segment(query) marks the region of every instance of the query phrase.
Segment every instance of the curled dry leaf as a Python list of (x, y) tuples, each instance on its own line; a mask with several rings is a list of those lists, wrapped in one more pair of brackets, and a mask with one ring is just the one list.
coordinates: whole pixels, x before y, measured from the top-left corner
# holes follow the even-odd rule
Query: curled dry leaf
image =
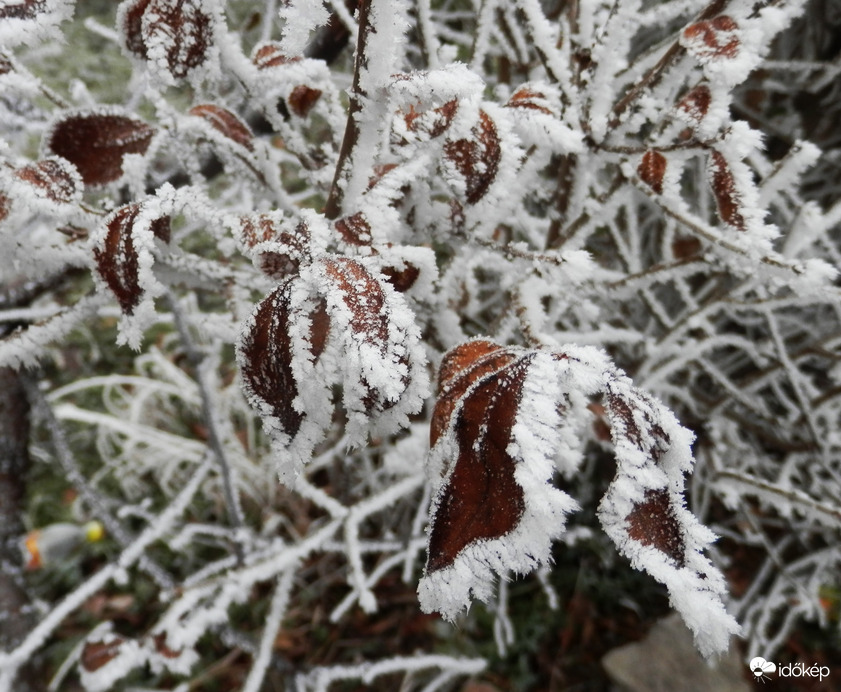
[(644, 155), (637, 169), (637, 173), (642, 181), (652, 189), (656, 194), (662, 194), (664, 177), (667, 167), (667, 159), (661, 152), (654, 150), (647, 150)]
[(118, 113), (106, 111), (72, 111), (62, 115), (47, 134), (45, 146), (48, 150), (72, 163), (78, 171), (86, 185), (103, 185), (117, 180), (123, 175), (122, 162), (127, 154), (145, 154), (156, 132), (144, 122)]
[(201, 118), (207, 122), (224, 137), (249, 151), (253, 151), (253, 134), (246, 124), (237, 116), (227, 109), (211, 104), (201, 104), (190, 109), (189, 114)]
[(563, 533), (564, 517), (578, 505), (550, 483), (554, 474), (553, 457), (561, 443), (558, 401), (562, 398), (552, 353), (503, 346), (478, 338), (452, 349), (442, 361), (439, 377), (439, 392), (430, 428), (430, 464), (436, 486), (430, 518), (427, 566), (418, 591), (423, 611), (436, 610), (450, 620), (475, 597), (486, 600), (492, 595), (494, 575), (510, 572), (525, 573), (550, 559), (551, 542)]
[[(135, 235), (140, 231), (138, 222), (142, 207), (138, 202), (120, 207), (105, 220), (105, 232), (100, 241), (93, 249), (94, 257), (99, 275), (116, 297), (124, 314), (131, 315), (140, 302), (144, 292), (140, 278), (140, 264)], [(148, 229), (156, 237), (167, 243), (170, 238), (170, 217), (160, 217), (149, 222)]]
[(692, 54), (702, 60), (733, 58), (737, 55), (740, 47), (739, 28), (736, 22), (730, 16), (719, 16), (709, 20), (704, 20), (693, 24), (685, 28), (682, 34), (682, 42)]
[(444, 154), (454, 165), (465, 180), (466, 186), (465, 198), (468, 204), (476, 204), (485, 196), (496, 177), (502, 154), (500, 140), (496, 126), (486, 111), (480, 109), (478, 122), (472, 130), (470, 139), (461, 139), (447, 142), (444, 147)]
[(711, 180), (711, 185), (716, 201), (720, 218), (726, 223), (739, 230), (745, 230), (745, 220), (741, 212), (741, 201), (734, 178), (726, 159), (722, 153), (712, 149), (709, 164), (709, 172)]

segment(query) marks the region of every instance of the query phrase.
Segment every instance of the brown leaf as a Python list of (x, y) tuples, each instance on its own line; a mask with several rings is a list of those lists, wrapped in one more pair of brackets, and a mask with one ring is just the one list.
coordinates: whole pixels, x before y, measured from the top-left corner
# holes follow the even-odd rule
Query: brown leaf
[(322, 94), (321, 90), (311, 88), (305, 85), (298, 85), (292, 90), (287, 99), (290, 110), (296, 115), (302, 118), (306, 117), (309, 113)]
[(298, 56), (289, 57), (285, 54), (280, 43), (274, 42), (266, 42), (255, 47), (252, 59), (253, 64), (260, 70), (263, 70), (291, 63), (297, 62), (302, 59)]
[(240, 120), (238, 116), (226, 109), (212, 104), (201, 104), (190, 109), (189, 114), (203, 119), (222, 135), (248, 150), (253, 152), (253, 135), (247, 125)]
[(299, 392), (291, 367), (292, 358), (291, 341), (288, 333), (290, 281), (286, 281), (276, 289), (260, 303), (253, 325), (241, 349), (244, 362), (242, 372), (246, 384), (260, 399), (270, 405), (272, 415), (280, 421), (283, 431), (292, 437), (297, 433), (304, 415), (291, 404)]
[(381, 285), (371, 273), (364, 266), (354, 259), (345, 257), (332, 257), (324, 261), (325, 270), (332, 283), (340, 293), (344, 304), (350, 309), (352, 316), (350, 324), (351, 330), (361, 335), (370, 343), (377, 344), (383, 351), (388, 340), (388, 316), (385, 310), (385, 296)]
[(403, 115), (408, 130), (412, 132), (425, 132), (432, 138), (438, 137), (449, 128), (458, 110), (458, 99), (453, 99), (440, 106), (427, 111), (416, 111), (412, 106), (408, 112)]
[(146, 48), (142, 32), (142, 22), (143, 16), (151, 0), (133, 0), (121, 6), (122, 16), (122, 23), (121, 27), (126, 47), (131, 52), (143, 59), (147, 58)]
[(700, 122), (706, 115), (709, 109), (712, 99), (711, 91), (707, 85), (702, 83), (697, 86), (684, 96), (678, 104), (677, 108), (685, 113), (695, 121)]
[(738, 32), (739, 27), (731, 17), (722, 15), (710, 20), (703, 20), (686, 27), (683, 32), (683, 38), (690, 45), (690, 49), (694, 54), (706, 59), (733, 58), (737, 55), (740, 44)]
[(662, 194), (663, 188), (663, 181), (667, 166), (667, 159), (663, 154), (655, 150), (647, 150), (643, 156), (641, 162), (637, 168), (637, 172), (641, 180), (651, 188), (656, 194)]
[(42, 196), (56, 203), (70, 203), (74, 201), (81, 191), (76, 170), (66, 160), (55, 158), (48, 158), (23, 167), (15, 171), (15, 177), (35, 187)]
[(166, 658), (172, 659), (177, 658), (182, 654), (182, 650), (172, 650), (167, 644), (167, 636), (166, 632), (160, 632), (152, 636), (154, 647), (157, 652)]
[[(143, 294), (139, 281), (138, 255), (134, 243), (134, 227), (141, 209), (141, 204), (133, 203), (119, 208), (106, 219), (106, 233), (103, 244), (93, 247), (93, 252), (98, 272), (107, 285), (115, 295), (123, 312), (132, 315)], [(155, 235), (163, 240), (168, 242), (170, 231), (170, 217), (162, 217), (150, 223), (150, 229)]]
[(511, 96), (506, 104), (507, 107), (535, 110), (551, 116), (556, 115), (548, 105), (546, 95), (534, 89), (529, 85), (523, 85), (516, 90)]
[(297, 272), (302, 262), (307, 263), (311, 261), (310, 244), (310, 230), (305, 221), (299, 222), (293, 232), (285, 231), (270, 214), (253, 214), (239, 218), (242, 242), (249, 248), (265, 243), (268, 247), (260, 253), (258, 263), (262, 271), (276, 280), (281, 280)]
[(371, 244), (371, 227), (362, 211), (354, 214), (337, 219), (334, 223), (336, 229), (344, 241), (350, 245), (357, 246), (367, 246)]
[(43, 0), (26, 0), (15, 4), (6, 4), (0, 8), (0, 19), (35, 19), (37, 15), (44, 12), (47, 8), (47, 3)]
[(93, 672), (101, 668), (120, 655), (120, 649), (125, 640), (123, 637), (115, 637), (106, 642), (100, 641), (89, 641), (84, 644), (80, 658), (80, 662), (83, 669), (89, 672)]
[(12, 72), (13, 68), (12, 64), (9, 58), (8, 58), (0, 52), (0, 75), (8, 74), (8, 73)]
[(500, 141), (495, 124), (489, 115), (483, 109), (479, 114), (479, 121), (472, 130), (472, 138), (449, 141), (444, 145), (444, 155), (452, 161), (466, 181), (466, 200), (468, 204), (476, 204), (485, 196), (496, 176), (502, 153)]
[(420, 269), (408, 262), (404, 261), (402, 268), (391, 266), (385, 266), (380, 270), (386, 279), (397, 291), (402, 293), (410, 289), (415, 283), (420, 275)]
[(652, 546), (674, 560), (678, 567), (683, 567), (685, 560), (685, 544), (680, 525), (674, 512), (668, 490), (646, 490), (643, 500), (627, 515), (627, 531), (630, 538), (648, 546)]
[(123, 173), (122, 167), (123, 157), (128, 154), (145, 154), (156, 131), (143, 122), (123, 115), (91, 112), (76, 112), (65, 116), (55, 124), (48, 136), (47, 149), (72, 163), (79, 172), (86, 185), (102, 185), (119, 179)]
[(723, 154), (716, 150), (712, 150), (710, 163), (711, 185), (716, 201), (720, 218), (726, 223), (739, 230), (745, 230), (745, 221), (740, 211), (740, 196), (736, 188), (734, 177)]
[(526, 374), (534, 353), (518, 356), (489, 342), (475, 341), (465, 345), (445, 367), (449, 371), (459, 362), (467, 362), (467, 369), (450, 381), (448, 393), (463, 392), (457, 397), (461, 407), (454, 404), (435, 405), (432, 430), (452, 429), (457, 447), (457, 457), (447, 484), (437, 499), (430, 532), (427, 574), (448, 567), (463, 549), (474, 542), (499, 538), (515, 529), (525, 509), (523, 490), (515, 480), (515, 461), (508, 453)]
[(615, 435), (627, 437), (637, 448), (655, 461), (659, 460), (672, 443), (669, 436), (657, 422), (652, 418), (651, 413), (642, 406), (633, 406), (627, 399), (610, 393), (606, 399), (607, 408), (611, 425)]
[(157, 55), (148, 55), (150, 46), (162, 49), (169, 73), (177, 79), (183, 79), (194, 69), (205, 63), (210, 58), (210, 47), (213, 42), (213, 21), (211, 16), (204, 11), (204, 6), (201, 0), (152, 0), (143, 12), (142, 29), (142, 38), (147, 58), (157, 59)]

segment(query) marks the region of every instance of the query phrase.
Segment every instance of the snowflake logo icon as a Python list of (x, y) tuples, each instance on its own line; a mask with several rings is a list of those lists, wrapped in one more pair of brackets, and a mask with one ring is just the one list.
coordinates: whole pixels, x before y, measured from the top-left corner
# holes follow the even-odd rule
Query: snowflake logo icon
[(770, 679), (770, 674), (776, 672), (776, 665), (761, 657), (755, 657), (750, 661), (749, 666), (752, 673), (757, 680), (760, 680), (764, 683), (766, 679)]

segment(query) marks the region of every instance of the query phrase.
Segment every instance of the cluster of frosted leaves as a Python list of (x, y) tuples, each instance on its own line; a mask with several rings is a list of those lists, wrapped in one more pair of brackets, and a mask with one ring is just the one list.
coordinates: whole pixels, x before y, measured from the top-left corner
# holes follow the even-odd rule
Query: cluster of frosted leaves
[(75, 4), (73, 0), (5, 0), (0, 6), (0, 46), (11, 47), (21, 44), (30, 45), (50, 39), (58, 39), (60, 35), (58, 25), (72, 17)]
[[(516, 177), (524, 154), (523, 145), (540, 144), (541, 156), (556, 153), (569, 153), (581, 150), (581, 135), (562, 123), (561, 116), (563, 110), (557, 90), (546, 84), (526, 84), (521, 86), (504, 106), (481, 100), (484, 83), (463, 65), (454, 64), (441, 69), (393, 75), (387, 89), (396, 115), (391, 126), (394, 152), (406, 160), (418, 160), (422, 156), (437, 167), (437, 173), (426, 177), (432, 181), (443, 180), (450, 198), (446, 212), (431, 215), (449, 217), (450, 225), (460, 229), (470, 229), (480, 233), (494, 225), (487, 219), (498, 219), (521, 196), (522, 190)], [(443, 191), (421, 190), (417, 184), (414, 191), (428, 199)]]
[(135, 58), (144, 60), (149, 71), (164, 84), (174, 84), (184, 80), (195, 83), (208, 78), (215, 78), (219, 72), (219, 53), (217, 33), (224, 25), (221, 4), (215, 0), (126, 0), (119, 6), (117, 19), (126, 52)]
[(258, 411), (279, 458), (281, 480), (292, 482), (329, 430), (333, 416), (332, 394), (334, 385), (342, 385), (347, 440), (350, 445), (362, 444), (368, 432), (388, 434), (408, 425), (408, 416), (419, 411), (428, 392), (426, 360), (413, 314), (405, 299), (382, 271), (378, 256), (345, 257), (320, 251), (326, 220), (312, 213), (304, 213), (295, 225), (279, 223), (268, 214), (243, 219), (240, 239), (262, 268), (281, 282), (256, 308), (243, 328), (237, 347), (244, 388), (251, 405)]
[(486, 339), (473, 339), (451, 350), (440, 364), (439, 392), (431, 423), (429, 461), (435, 484), (429, 531), (428, 560), (418, 591), (422, 609), (452, 619), (475, 598), (488, 601), (497, 575), (528, 572), (551, 560), (551, 542), (563, 534), (565, 516), (577, 509), (576, 502), (552, 484), (556, 469), (567, 471), (577, 462), (563, 433), (563, 418), (580, 416), (588, 397), (601, 394), (616, 452), (617, 474), (599, 506), (600, 523), (623, 555), (667, 586), (672, 603), (694, 633), (698, 648), (706, 656), (725, 650), (730, 636), (739, 628), (723, 607), (724, 578), (701, 552), (714, 538), (683, 505), (684, 475), (692, 466), (691, 435), (659, 402), (639, 390), (597, 349), (569, 346), (557, 350), (527, 349), (499, 345)]

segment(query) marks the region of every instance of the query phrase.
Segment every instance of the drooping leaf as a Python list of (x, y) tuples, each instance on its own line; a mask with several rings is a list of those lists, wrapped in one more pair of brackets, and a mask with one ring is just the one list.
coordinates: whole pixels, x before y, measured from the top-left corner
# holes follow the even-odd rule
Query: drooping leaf
[(577, 508), (575, 502), (551, 484), (557, 463), (572, 472), (576, 467), (567, 438), (560, 432), (566, 420), (590, 412), (587, 399), (600, 393), (617, 459), (616, 477), (599, 505), (599, 517), (608, 535), (637, 568), (645, 570), (668, 587), (674, 605), (695, 634), (697, 646), (706, 655), (723, 650), (737, 626), (723, 607), (724, 579), (701, 553), (713, 538), (683, 506), (683, 475), (692, 468), (691, 436), (660, 403), (640, 391), (597, 350), (571, 346), (555, 351), (502, 346), (485, 339), (475, 339), (453, 349), (443, 358), (439, 376), (439, 391), (431, 425), (429, 462), (435, 483), (430, 522), (427, 566), (418, 591), (423, 611), (436, 610), (450, 620), (474, 598), (489, 599), (495, 576), (513, 572), (526, 573), (549, 559), (551, 542), (562, 535), (565, 515)]
[(733, 174), (724, 155), (716, 150), (712, 150), (710, 155), (709, 170), (711, 181), (711, 185), (717, 204), (719, 215), (724, 222), (739, 230), (745, 230), (745, 219), (741, 211), (741, 200), (738, 192)]

